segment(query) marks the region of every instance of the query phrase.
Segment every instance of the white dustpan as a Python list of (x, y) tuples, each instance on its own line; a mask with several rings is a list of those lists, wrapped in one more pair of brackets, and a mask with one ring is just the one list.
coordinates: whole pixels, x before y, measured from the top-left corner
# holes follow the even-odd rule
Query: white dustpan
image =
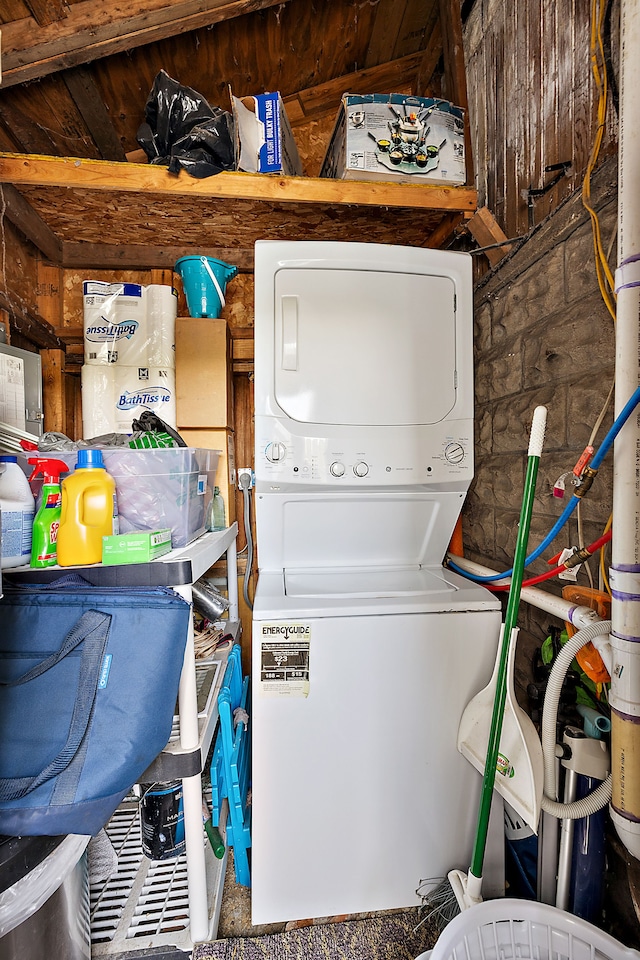
[[(516, 701), (514, 691), (514, 664), (518, 630), (515, 626), (511, 632), (507, 664), (505, 709), (501, 733), (494, 788), (507, 800), (533, 831), (537, 834), (544, 780), (543, 757), (541, 743), (532, 721)], [(484, 769), (499, 667), (500, 653), (504, 624), (501, 628), (498, 655), (489, 684), (472, 699), (464, 710), (458, 732), (458, 749), (463, 755), (479, 772), (484, 773)]]

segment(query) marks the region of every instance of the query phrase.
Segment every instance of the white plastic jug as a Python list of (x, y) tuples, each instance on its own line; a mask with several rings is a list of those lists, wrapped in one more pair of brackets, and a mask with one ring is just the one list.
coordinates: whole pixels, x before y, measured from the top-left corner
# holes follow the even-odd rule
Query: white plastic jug
[(16, 456), (8, 455), (0, 455), (0, 522), (1, 530), (0, 567), (6, 568), (30, 564), (32, 529), (35, 510), (35, 502), (26, 476), (19, 465)]

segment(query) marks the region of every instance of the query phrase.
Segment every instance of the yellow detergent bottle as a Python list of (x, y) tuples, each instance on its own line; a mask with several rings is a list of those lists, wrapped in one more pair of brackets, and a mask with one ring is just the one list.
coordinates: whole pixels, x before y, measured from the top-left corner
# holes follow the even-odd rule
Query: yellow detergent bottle
[(60, 566), (82, 565), (99, 563), (102, 559), (102, 537), (118, 534), (118, 518), (115, 480), (106, 472), (101, 451), (96, 449), (80, 449), (77, 453), (77, 461), (74, 472), (62, 481), (62, 506), (57, 543), (57, 561)]

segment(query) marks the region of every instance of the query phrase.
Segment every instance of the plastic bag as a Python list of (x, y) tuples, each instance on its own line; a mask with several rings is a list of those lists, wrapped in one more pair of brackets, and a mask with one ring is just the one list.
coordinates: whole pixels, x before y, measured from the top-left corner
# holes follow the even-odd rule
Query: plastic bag
[(162, 69), (156, 76), (145, 106), (145, 122), (138, 128), (137, 139), (151, 163), (168, 166), (170, 172), (177, 174), (182, 168), (195, 178), (204, 178), (234, 168), (233, 123), (231, 115), (218, 107), (211, 107), (201, 94), (189, 87), (182, 86)]

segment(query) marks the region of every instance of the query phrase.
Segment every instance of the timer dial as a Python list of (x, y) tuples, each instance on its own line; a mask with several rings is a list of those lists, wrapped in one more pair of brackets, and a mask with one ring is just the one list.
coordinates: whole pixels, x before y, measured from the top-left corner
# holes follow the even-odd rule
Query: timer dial
[(462, 445), (457, 442), (452, 442), (445, 447), (444, 456), (448, 463), (455, 465), (461, 464), (465, 457), (465, 451)]
[(285, 459), (286, 452), (286, 448), (284, 444), (280, 442), (272, 442), (266, 445), (265, 454), (268, 461), (272, 463), (278, 463)]

